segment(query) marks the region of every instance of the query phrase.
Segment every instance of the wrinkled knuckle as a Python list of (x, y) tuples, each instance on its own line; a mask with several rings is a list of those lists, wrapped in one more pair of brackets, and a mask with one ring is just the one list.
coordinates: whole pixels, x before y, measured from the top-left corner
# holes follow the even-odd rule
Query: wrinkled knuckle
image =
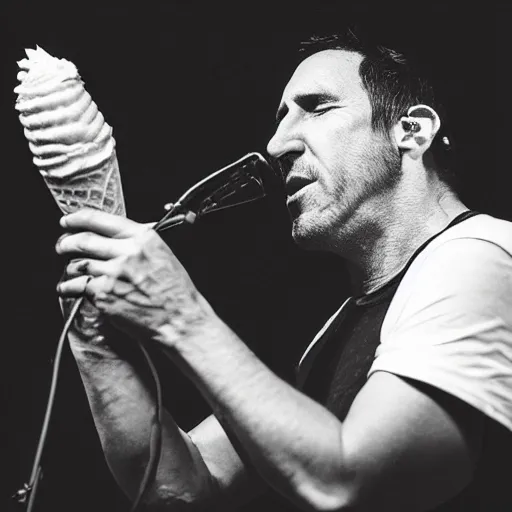
[(113, 276), (107, 276), (105, 275), (100, 278), (100, 283), (97, 298), (106, 301), (110, 298), (115, 286), (117, 279)]
[(89, 268), (90, 262), (91, 261), (85, 260), (75, 260), (68, 266), (75, 275), (82, 275), (87, 274)]
[(84, 292), (95, 307), (99, 308), (97, 301), (99, 293), (99, 278), (93, 279), (95, 278), (87, 277), (85, 280)]

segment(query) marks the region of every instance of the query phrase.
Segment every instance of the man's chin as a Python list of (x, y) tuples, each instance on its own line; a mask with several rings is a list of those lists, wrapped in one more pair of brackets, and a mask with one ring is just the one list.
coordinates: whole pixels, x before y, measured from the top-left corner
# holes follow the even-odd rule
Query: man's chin
[(321, 239), (320, 233), (313, 229), (305, 223), (300, 221), (299, 219), (295, 219), (292, 223), (292, 238), (296, 245), (305, 250), (320, 250), (324, 249)]

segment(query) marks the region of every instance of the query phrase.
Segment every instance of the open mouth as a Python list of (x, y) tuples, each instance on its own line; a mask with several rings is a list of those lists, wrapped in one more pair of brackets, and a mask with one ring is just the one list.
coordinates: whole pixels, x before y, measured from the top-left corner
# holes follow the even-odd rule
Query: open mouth
[(285, 187), (286, 193), (288, 197), (291, 197), (301, 190), (303, 188), (313, 182), (311, 179), (298, 176), (292, 176), (287, 179)]

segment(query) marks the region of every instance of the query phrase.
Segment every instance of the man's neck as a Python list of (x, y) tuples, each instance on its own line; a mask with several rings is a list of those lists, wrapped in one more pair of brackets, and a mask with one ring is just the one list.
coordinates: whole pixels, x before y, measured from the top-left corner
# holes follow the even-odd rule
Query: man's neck
[(338, 253), (347, 260), (354, 295), (368, 294), (378, 289), (400, 272), (414, 253), (424, 242), (444, 229), (457, 216), (468, 208), (447, 187), (441, 186), (436, 194), (409, 194), (403, 190), (395, 190), (386, 201), (380, 201), (379, 208), (371, 212), (371, 204), (369, 208), (371, 216), (369, 218), (367, 209), (364, 216), (372, 221), (360, 224), (359, 235), (354, 231), (349, 238), (357, 241), (349, 247), (343, 244), (344, 249)]

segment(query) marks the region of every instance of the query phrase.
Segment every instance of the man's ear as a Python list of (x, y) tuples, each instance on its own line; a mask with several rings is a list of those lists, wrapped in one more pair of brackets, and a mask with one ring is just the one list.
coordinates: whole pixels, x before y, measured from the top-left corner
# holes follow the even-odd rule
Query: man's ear
[(420, 158), (430, 146), (440, 127), (441, 123), (438, 115), (431, 107), (424, 105), (416, 105), (409, 108), (406, 116), (402, 117), (399, 122), (395, 125), (394, 130), (395, 141), (398, 147), (402, 152), (406, 152), (414, 159)]

